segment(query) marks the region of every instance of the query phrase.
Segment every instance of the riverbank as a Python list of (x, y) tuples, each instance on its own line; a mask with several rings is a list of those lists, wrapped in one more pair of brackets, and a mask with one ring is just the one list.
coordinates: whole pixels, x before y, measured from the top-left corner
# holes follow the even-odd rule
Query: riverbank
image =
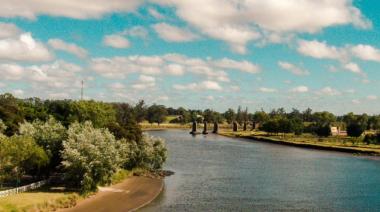
[(163, 179), (159, 178), (154, 178), (139, 176), (134, 176), (129, 178), (118, 184), (108, 187), (100, 188), (98, 193), (93, 196), (78, 202), (76, 206), (68, 209), (60, 210), (62, 212), (85, 212), (89, 211), (93, 212), (100, 211), (134, 211), (148, 204), (156, 198), (160, 194), (163, 189), (164, 185)]
[(155, 124), (145, 123), (141, 123), (139, 124), (142, 130), (145, 131), (163, 130), (170, 129), (189, 129), (191, 128), (190, 124), (183, 124), (185, 125), (179, 124), (165, 123), (159, 124), (161, 125)]
[(323, 150), (336, 151), (357, 154), (365, 155), (380, 156), (380, 145), (353, 144), (349, 139), (341, 137), (319, 138), (312, 136), (305, 135), (299, 136), (292, 135), (274, 136), (266, 135), (265, 133), (248, 131), (235, 132), (229, 131), (221, 131), (217, 134), (224, 136), (235, 138), (244, 138), (259, 141), (278, 144), (298, 147)]

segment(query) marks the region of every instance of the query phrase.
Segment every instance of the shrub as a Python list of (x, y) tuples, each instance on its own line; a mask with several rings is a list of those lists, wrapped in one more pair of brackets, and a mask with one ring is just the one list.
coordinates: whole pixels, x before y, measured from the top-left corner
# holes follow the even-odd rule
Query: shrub
[(0, 134), (3, 134), (7, 128), (7, 127), (1, 119), (0, 120)]
[(38, 120), (34, 121), (33, 123), (25, 122), (21, 125), (20, 123), (19, 132), (22, 135), (33, 137), (36, 142), (39, 146), (43, 147), (45, 151), (49, 157), (49, 166), (47, 172), (48, 173), (56, 168), (60, 164), (62, 160), (60, 154), (63, 148), (62, 145), (63, 140), (65, 140), (67, 136), (67, 131), (65, 127), (61, 123), (56, 121), (52, 116), (46, 122), (42, 122)]
[(124, 162), (124, 168), (130, 169), (138, 167), (141, 168), (145, 168), (153, 170), (161, 169), (163, 164), (167, 158), (167, 150), (164, 142), (162, 139), (153, 137), (152, 136), (144, 135), (140, 143), (132, 142), (127, 142), (127, 151), (128, 151), (126, 159)]
[(48, 164), (48, 157), (43, 149), (37, 145), (33, 138), (24, 136), (13, 136), (11, 137), (2, 137), (0, 140), (0, 180), (9, 179), (16, 180), (18, 185), (21, 178), (24, 174), (30, 174), (34, 175), (39, 174), (40, 169)]
[(365, 135), (363, 142), (367, 144), (380, 144), (380, 133), (376, 133), (378, 134), (369, 134)]
[(81, 188), (81, 192), (85, 194), (97, 190), (97, 185), (110, 183), (112, 175), (116, 172), (123, 162), (123, 157), (126, 152), (126, 145), (116, 141), (115, 137), (106, 129), (95, 129), (90, 122), (86, 122), (83, 124), (73, 123), (68, 130), (68, 139), (63, 144), (62, 156), (63, 160), (62, 164), (64, 165), (66, 171), (65, 176), (66, 180)]
[(313, 126), (313, 133), (320, 137), (328, 137), (332, 135), (331, 128), (329, 124), (317, 124)]
[(360, 137), (363, 133), (364, 132), (366, 127), (365, 126), (358, 123), (352, 123), (347, 126), (347, 135), (351, 137)]

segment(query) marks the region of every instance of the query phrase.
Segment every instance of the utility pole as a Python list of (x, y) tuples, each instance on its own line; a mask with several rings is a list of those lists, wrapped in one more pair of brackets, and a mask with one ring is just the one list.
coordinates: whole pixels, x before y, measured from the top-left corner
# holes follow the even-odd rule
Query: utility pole
[(83, 100), (84, 86), (84, 80), (82, 80), (81, 83), (81, 100)]

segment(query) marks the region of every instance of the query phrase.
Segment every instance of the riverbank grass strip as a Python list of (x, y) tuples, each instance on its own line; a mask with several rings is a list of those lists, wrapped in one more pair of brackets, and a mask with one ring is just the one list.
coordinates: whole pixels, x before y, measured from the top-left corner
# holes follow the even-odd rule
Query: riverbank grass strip
[(298, 135), (286, 135), (288, 134), (280, 135), (269, 135), (263, 132), (255, 132), (247, 131), (237, 132), (227, 131), (223, 131), (218, 133), (221, 135), (231, 137), (237, 137), (251, 139), (259, 141), (288, 145), (301, 147), (308, 148), (328, 150), (345, 152), (361, 154), (374, 155), (380, 155), (380, 145), (370, 145), (355, 141), (355, 138), (343, 137), (339, 137), (333, 136), (325, 138), (321, 138), (311, 135), (306, 134), (297, 136)]

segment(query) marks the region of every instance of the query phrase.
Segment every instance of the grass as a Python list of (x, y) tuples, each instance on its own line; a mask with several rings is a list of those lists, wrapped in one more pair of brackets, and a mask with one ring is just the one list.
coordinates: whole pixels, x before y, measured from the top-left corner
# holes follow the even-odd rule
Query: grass
[(0, 211), (8, 212), (8, 211), (12, 212), (25, 211), (54, 211), (60, 208), (66, 208), (74, 206), (80, 197), (77, 193), (73, 192), (65, 192), (54, 190), (48, 187), (46, 187), (34, 191), (22, 193), (6, 197), (0, 198)]
[(345, 136), (332, 136), (325, 138), (320, 138), (316, 136), (309, 134), (298, 135), (290, 134), (268, 135), (267, 133), (258, 131), (245, 131), (233, 132), (230, 130), (222, 130), (219, 134), (231, 137), (237, 137), (250, 138), (258, 140), (276, 143), (282, 144), (286, 144), (296, 146), (300, 146), (314, 148), (321, 148), (321, 149), (341, 151), (357, 153), (370, 154), (380, 155), (380, 145), (368, 144), (363, 143), (360, 138), (353, 138)]

